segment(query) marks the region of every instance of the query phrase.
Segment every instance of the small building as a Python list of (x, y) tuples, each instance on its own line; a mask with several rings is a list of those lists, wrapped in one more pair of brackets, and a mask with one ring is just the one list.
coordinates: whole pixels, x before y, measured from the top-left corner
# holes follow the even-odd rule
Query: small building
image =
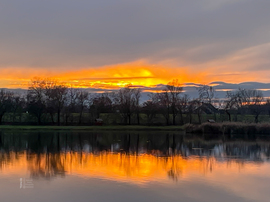
[(219, 110), (211, 104), (209, 103), (204, 103), (197, 109), (196, 110), (200, 109), (204, 114), (218, 114), (219, 112)]
[(102, 126), (103, 124), (103, 120), (99, 118), (98, 118), (96, 119), (95, 120), (95, 125)]

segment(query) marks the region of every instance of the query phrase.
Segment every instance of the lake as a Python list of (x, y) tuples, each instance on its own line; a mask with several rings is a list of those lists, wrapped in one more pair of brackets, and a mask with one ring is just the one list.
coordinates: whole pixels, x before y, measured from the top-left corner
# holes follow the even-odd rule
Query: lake
[(64, 202), (108, 201), (113, 202), (137, 202), (141, 201), (166, 202), (176, 201), (191, 202), (203, 201), (208, 202), (223, 202), (234, 201), (240, 202), (249, 201), (270, 202), (270, 139), (262, 136), (230, 136), (213, 138), (209, 136), (184, 135), (178, 132), (131, 132), (43, 132), (1, 131), (0, 136), (0, 202), (18, 201), (23, 202), (43, 202), (47, 201)]

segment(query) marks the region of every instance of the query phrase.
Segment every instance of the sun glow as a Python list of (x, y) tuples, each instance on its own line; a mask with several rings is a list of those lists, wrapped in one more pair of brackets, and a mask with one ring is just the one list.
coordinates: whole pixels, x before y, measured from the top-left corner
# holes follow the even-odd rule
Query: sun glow
[(52, 78), (57, 79), (75, 88), (86, 88), (109, 89), (117, 89), (129, 85), (136, 86), (153, 87), (159, 84), (166, 84), (176, 78), (181, 83), (193, 83), (208, 84), (213, 81), (221, 80), (225, 82), (228, 81), (241, 82), (249, 80), (250, 81), (256, 80), (255, 74), (250, 77), (240, 77), (237, 74), (226, 77), (222, 74), (216, 76), (211, 73), (214, 69), (209, 69), (197, 70), (195, 73), (190, 67), (168, 67), (164, 65), (152, 65), (142, 61), (137, 62), (92, 68), (76, 69), (78, 70), (55, 68), (56, 69), (22, 68), (11, 68), (1, 69), (0, 82), (0, 87), (13, 88), (27, 88), (31, 79), (35, 77)]

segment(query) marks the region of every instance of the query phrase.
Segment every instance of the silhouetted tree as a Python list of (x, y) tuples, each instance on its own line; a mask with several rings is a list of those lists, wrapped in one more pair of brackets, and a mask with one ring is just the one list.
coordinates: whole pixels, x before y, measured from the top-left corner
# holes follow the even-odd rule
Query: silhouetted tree
[(200, 102), (212, 104), (212, 101), (214, 97), (215, 93), (214, 87), (206, 85), (203, 85), (198, 88), (199, 98), (202, 101)]
[(160, 93), (157, 93), (159, 105), (160, 111), (164, 117), (166, 121), (166, 124), (169, 125), (170, 125), (170, 113), (171, 105), (169, 93), (167, 89), (165, 89), (164, 92)]
[(167, 84), (162, 93), (158, 93), (158, 100), (160, 104), (161, 111), (163, 115), (166, 120), (167, 125), (171, 124), (170, 123), (170, 113), (172, 114), (173, 122), (174, 126), (176, 123), (176, 118), (179, 112), (179, 106), (181, 98), (180, 96), (183, 90), (183, 89), (178, 80), (173, 80), (173, 81)]
[(134, 89), (128, 86), (126, 87), (121, 89), (116, 93), (114, 95), (114, 102), (119, 111), (123, 118), (125, 123), (131, 124), (131, 117), (135, 110), (135, 102)]
[(77, 92), (77, 99), (79, 111), (79, 124), (83, 123), (82, 122), (82, 117), (84, 109), (87, 107), (86, 105), (88, 101), (89, 95), (89, 93), (85, 91), (81, 91), (83, 90)]
[(20, 95), (15, 96), (14, 94), (12, 101), (13, 108), (12, 112), (13, 110), (13, 122), (15, 122), (15, 119), (17, 115), (20, 117), (20, 123), (21, 121), (22, 113), (25, 111), (26, 107), (26, 100), (24, 96)]
[(137, 118), (137, 122), (139, 126), (140, 124), (140, 115), (141, 109), (140, 105), (141, 89), (139, 88), (135, 89), (134, 90), (134, 105)]
[(91, 114), (92, 114), (94, 118), (100, 118), (100, 114), (103, 113), (111, 113), (113, 108), (112, 101), (111, 97), (109, 93), (102, 93), (100, 94), (96, 94), (90, 99), (91, 101), (90, 109), (89, 110)]
[(76, 111), (77, 103), (77, 97), (79, 89), (73, 88), (68, 88), (66, 97), (67, 99), (64, 105), (63, 109), (64, 119), (67, 126), (69, 118), (71, 122), (72, 124), (74, 120), (73, 117), (73, 113), (77, 112)]
[(7, 91), (3, 89), (1, 89), (0, 92), (0, 124), (2, 124), (2, 119), (5, 113), (9, 111), (11, 111), (12, 107), (13, 107), (12, 103), (12, 99), (14, 94), (11, 92)]
[(265, 103), (265, 110), (267, 111), (269, 118), (270, 116), (270, 99), (268, 98)]
[(177, 124), (176, 123), (176, 116), (178, 115), (180, 107), (181, 99), (181, 97), (180, 96), (183, 90), (183, 88), (179, 82), (177, 81), (179, 80), (173, 80), (172, 82), (168, 83), (168, 85), (166, 87), (166, 92), (170, 93), (169, 94), (169, 99), (173, 120), (173, 125)]
[(257, 123), (258, 123), (258, 119), (260, 114), (261, 113), (263, 108), (262, 109), (262, 104), (264, 100), (263, 94), (262, 91), (258, 90), (251, 89), (247, 90), (242, 90), (244, 95), (244, 105), (248, 108), (252, 115), (254, 115), (254, 122)]
[(177, 110), (179, 115), (180, 115), (180, 122), (181, 126), (183, 123), (184, 125), (183, 114), (188, 112), (188, 106), (189, 100), (189, 96), (185, 94), (184, 96), (179, 99), (176, 106), (177, 106)]
[(146, 101), (143, 103), (142, 112), (146, 114), (147, 118), (147, 123), (150, 124), (152, 123), (153, 117), (154, 119), (156, 115), (157, 115), (159, 111), (158, 96), (155, 95), (157, 94), (153, 94), (153, 93), (148, 95), (150, 99), (151, 100)]
[(56, 81), (52, 80), (48, 80), (46, 83), (45, 88), (45, 93), (48, 99), (54, 103), (56, 109), (57, 115), (57, 124), (60, 125), (60, 118), (61, 112), (64, 106), (67, 99), (68, 87), (65, 85)]
[(38, 124), (41, 124), (41, 119), (42, 115), (45, 111), (46, 107), (45, 102), (46, 97), (45, 96), (45, 87), (46, 83), (45, 80), (44, 80), (40, 78), (34, 78), (29, 85), (28, 91), (27, 94), (27, 103), (28, 107), (27, 107), (30, 114), (34, 115), (37, 119)]
[(225, 111), (229, 117), (229, 121), (231, 121), (231, 110), (236, 111), (236, 117), (238, 113), (242, 112), (249, 112), (255, 116), (253, 120), (257, 123), (258, 122), (258, 118), (263, 109), (261, 106), (264, 100), (262, 92), (258, 90), (248, 89), (238, 89), (237, 91), (233, 92), (227, 92), (227, 98), (225, 106)]

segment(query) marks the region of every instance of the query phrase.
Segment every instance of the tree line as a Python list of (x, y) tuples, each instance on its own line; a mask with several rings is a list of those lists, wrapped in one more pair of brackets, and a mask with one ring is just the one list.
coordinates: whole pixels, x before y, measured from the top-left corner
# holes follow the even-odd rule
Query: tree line
[[(226, 114), (228, 121), (232, 121), (232, 116), (236, 117), (233, 121), (237, 121), (237, 115), (253, 115), (256, 123), (259, 121), (259, 115), (266, 112), (270, 115), (270, 100), (265, 98), (260, 90), (240, 89), (233, 91), (228, 91), (225, 99), (217, 99), (215, 96), (215, 91), (212, 86), (202, 85), (198, 88), (198, 98), (191, 98), (185, 94), (182, 86), (176, 79), (167, 84), (161, 92), (148, 94), (149, 99), (145, 102), (141, 102), (142, 89), (129, 86), (124, 87), (115, 92), (91, 94), (85, 90), (70, 87), (65, 84), (52, 79), (47, 79), (35, 78), (30, 83), (26, 94), (20, 95), (5, 89), (0, 90), (0, 124), (2, 123), (4, 115), (9, 115), (9, 121), (14, 123), (17, 118), (22, 122), (22, 115), (27, 114), (33, 118), (39, 125), (43, 124), (46, 118), (46, 124), (59, 125), (92, 124), (94, 119), (100, 118), (101, 114), (112, 115), (117, 115), (121, 120), (119, 124), (141, 124), (142, 119), (146, 119), (145, 123), (151, 125), (157, 116), (162, 116), (166, 125), (182, 125), (186, 123), (194, 123), (194, 115), (196, 118), (196, 122), (201, 124), (203, 114), (208, 113), (213, 114), (215, 118), (217, 114)], [(111, 122), (116, 124), (115, 119)]]

